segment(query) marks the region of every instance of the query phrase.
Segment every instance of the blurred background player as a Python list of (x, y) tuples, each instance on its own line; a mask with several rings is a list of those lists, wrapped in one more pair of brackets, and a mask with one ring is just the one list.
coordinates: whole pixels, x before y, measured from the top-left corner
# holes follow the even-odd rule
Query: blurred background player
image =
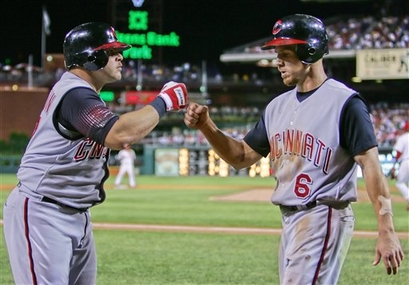
[(282, 213), (282, 231), (279, 255), (279, 268), (280, 284), (336, 284), (352, 238), (355, 218), (350, 203), (357, 201), (357, 165), (362, 168), (367, 191), (375, 211), (379, 230), (373, 266), (383, 261), (387, 274), (396, 274), (404, 256), (402, 248), (394, 229), (392, 209), (388, 184), (379, 162), (377, 143), (367, 107), (359, 94), (338, 81), (327, 77), (323, 64), (323, 56), (328, 53), (328, 37), (324, 24), (318, 19), (310, 15), (296, 14), (279, 19), (273, 27), (271, 40), (264, 45), (262, 49), (274, 49), (277, 54), (276, 64), (284, 84), (293, 88), (271, 100), (259, 120), (243, 139), (235, 139), (219, 129), (211, 118), (207, 106), (191, 102), (186, 111), (184, 120), (187, 126), (201, 131), (217, 154), (225, 161), (237, 169), (248, 167), (270, 154), (271, 164), (276, 181), (276, 187), (271, 198), (272, 203), (279, 206)]
[(132, 47), (118, 41), (114, 28), (105, 23), (91, 22), (82, 24), (74, 28), (66, 35), (63, 45), (64, 60), (67, 70), (53, 87), (50, 92), (22, 159), (17, 175), (19, 182), (8, 197), (4, 205), (3, 218), (5, 240), (15, 284), (96, 284), (97, 258), (89, 208), (104, 202), (106, 197), (104, 183), (109, 176), (108, 165), (110, 149), (120, 150), (139, 141), (152, 131), (166, 112), (184, 108), (187, 101), (187, 90), (183, 83), (169, 82), (163, 86), (157, 97), (149, 104), (140, 109), (118, 116), (107, 107), (99, 94), (105, 84), (117, 81), (122, 78), (122, 52)]
[(393, 172), (395, 169), (397, 163), (398, 165), (398, 175), (392, 174), (393, 178), (396, 178), (396, 183), (395, 185), (407, 202), (406, 210), (409, 210), (409, 121), (407, 121), (403, 128), (403, 133), (399, 136), (398, 136), (395, 144), (393, 148), (396, 153), (395, 160), (392, 170)]
[(132, 189), (136, 186), (135, 177), (135, 161), (137, 157), (135, 151), (130, 147), (132, 146), (128, 145), (122, 150), (120, 150), (116, 157), (117, 160), (119, 160), (120, 164), (119, 168), (114, 184), (116, 188), (121, 188), (122, 185), (120, 185), (125, 174), (127, 174), (128, 178), (129, 185)]

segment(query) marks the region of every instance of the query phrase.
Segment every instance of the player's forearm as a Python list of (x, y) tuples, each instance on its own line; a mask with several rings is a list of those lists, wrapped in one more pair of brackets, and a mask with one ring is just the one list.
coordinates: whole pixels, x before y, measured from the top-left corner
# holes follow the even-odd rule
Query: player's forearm
[(380, 233), (394, 231), (392, 205), (389, 188), (387, 180), (380, 167), (377, 148), (375, 147), (355, 157), (355, 159), (362, 169), (364, 179), (368, 195), (371, 201), (378, 220), (378, 228)]
[(160, 118), (159, 113), (152, 106), (148, 105), (138, 110), (127, 113), (120, 116), (118, 121), (113, 125), (106, 138), (104, 145), (112, 149), (121, 149), (127, 144), (131, 144), (135, 143), (139, 141), (148, 135), (156, 126), (159, 122)]
[(378, 230), (380, 234), (386, 233), (390, 233), (395, 231), (393, 221), (393, 211), (391, 198), (388, 191), (379, 191), (380, 193), (373, 194), (378, 198), (372, 202), (375, 213), (377, 217), (378, 225)]
[(389, 189), (388, 185), (387, 180), (381, 170), (376, 167), (370, 167), (364, 172), (365, 182), (366, 186), (368, 195), (372, 203), (375, 213), (377, 217), (379, 234), (380, 233), (394, 232), (392, 203)]
[(245, 155), (243, 143), (228, 135), (224, 133), (216, 126), (212, 120), (208, 120), (205, 125), (200, 128), (200, 130), (206, 138), (212, 147), (215, 152), (227, 163), (232, 166), (236, 169), (240, 169), (247, 166), (244, 159)]

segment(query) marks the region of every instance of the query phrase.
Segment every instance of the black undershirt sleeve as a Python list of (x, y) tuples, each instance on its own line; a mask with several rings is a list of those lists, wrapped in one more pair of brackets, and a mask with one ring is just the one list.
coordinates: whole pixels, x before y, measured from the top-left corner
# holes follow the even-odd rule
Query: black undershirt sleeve
[(353, 157), (369, 149), (378, 145), (373, 126), (368, 108), (360, 95), (356, 94), (347, 102), (341, 115), (340, 136), (340, 143), (342, 147), (346, 149)]
[(244, 138), (244, 141), (255, 151), (264, 157), (266, 157), (270, 152), (269, 140), (268, 139), (265, 125), (264, 116), (265, 111), (264, 110), (261, 116), (261, 117), (254, 127), (248, 132)]
[(94, 90), (87, 88), (80, 87), (71, 90), (66, 93), (60, 104), (58, 120), (64, 127), (71, 131), (78, 132), (83, 136), (91, 139), (102, 145), (104, 144), (106, 136), (113, 125), (118, 120), (118, 116), (109, 109)]

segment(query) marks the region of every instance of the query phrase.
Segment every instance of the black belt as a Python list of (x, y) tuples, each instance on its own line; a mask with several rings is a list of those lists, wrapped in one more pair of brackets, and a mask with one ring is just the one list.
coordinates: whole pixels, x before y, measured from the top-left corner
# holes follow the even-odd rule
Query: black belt
[(306, 210), (311, 209), (318, 205), (317, 201), (312, 201), (308, 203), (303, 205), (297, 205), (291, 206), (283, 205), (279, 205), (282, 210), (289, 211), (293, 211)]
[(45, 196), (44, 195), (41, 201), (58, 205), (62, 207), (72, 209), (80, 212), (84, 212), (88, 210), (88, 208), (77, 208), (70, 206), (66, 205), (55, 200)]

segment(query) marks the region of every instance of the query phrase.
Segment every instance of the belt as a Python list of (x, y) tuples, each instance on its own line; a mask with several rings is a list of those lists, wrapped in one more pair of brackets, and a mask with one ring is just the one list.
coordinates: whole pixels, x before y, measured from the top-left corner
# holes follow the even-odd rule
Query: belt
[(44, 202), (55, 204), (60, 206), (61, 207), (72, 209), (80, 212), (84, 212), (88, 210), (88, 208), (77, 208), (70, 206), (66, 205), (55, 200), (45, 196), (44, 195), (41, 201)]
[(286, 211), (293, 211), (306, 210), (311, 209), (318, 205), (317, 200), (316, 202), (315, 200), (303, 205), (286, 206), (288, 205), (279, 205), (280, 209)]

